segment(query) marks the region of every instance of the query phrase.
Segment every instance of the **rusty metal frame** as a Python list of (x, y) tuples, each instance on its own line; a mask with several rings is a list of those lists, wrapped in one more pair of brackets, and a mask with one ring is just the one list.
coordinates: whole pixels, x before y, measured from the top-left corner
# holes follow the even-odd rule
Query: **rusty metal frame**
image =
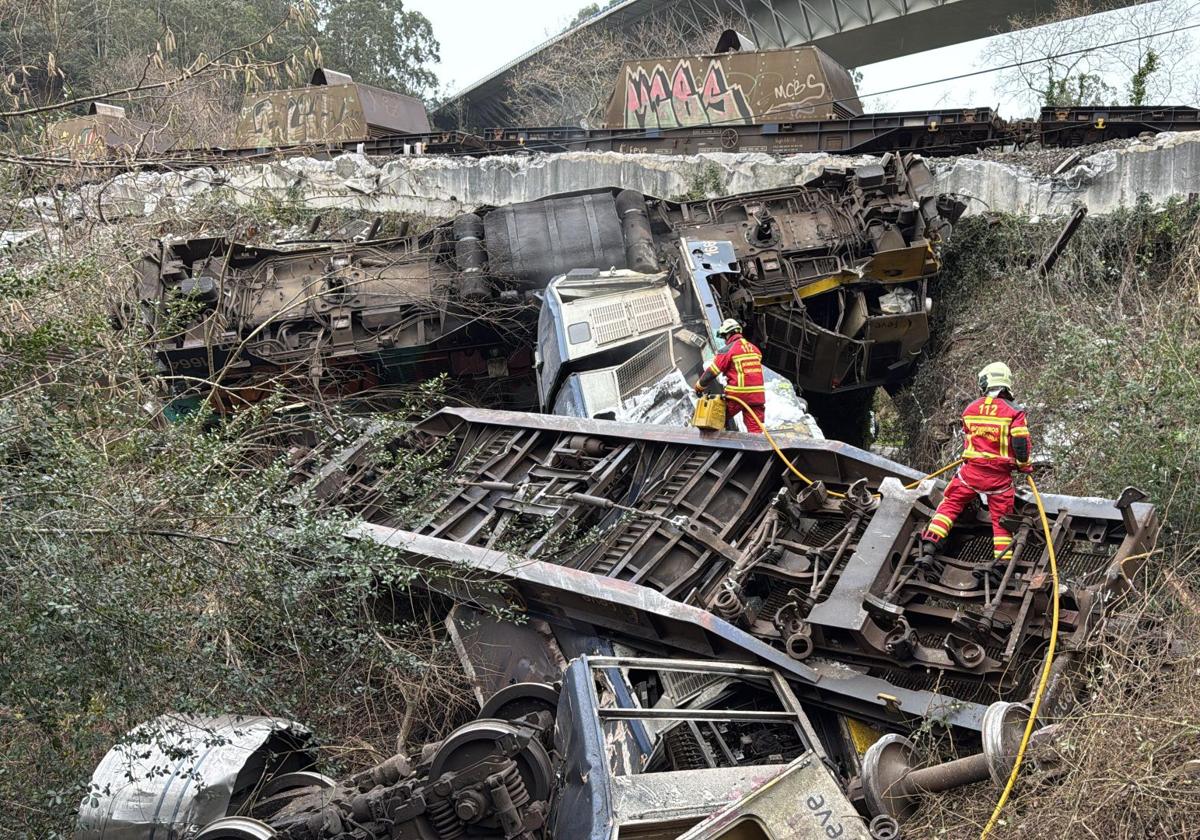
[(401, 552), (409, 563), (425, 572), (419, 583), (426, 588), (457, 598), (500, 602), (482, 585), (473, 591), (469, 573), (477, 576), (475, 583), (509, 583), (523, 608), (551, 622), (595, 622), (607, 635), (661, 650), (725, 661), (761, 663), (777, 669), (793, 681), (802, 700), (889, 727), (911, 724), (918, 718), (929, 718), (971, 731), (979, 731), (985, 707), (936, 693), (898, 687), (885, 680), (860, 674), (835, 663), (810, 666), (800, 662), (701, 608), (678, 602), (643, 586), (545, 562), (414, 533), (409, 531), (364, 523), (347, 530), (347, 538), (371, 541)]
[(606, 656), (589, 656), (585, 658), (592, 670), (635, 667), (649, 670), (727, 676), (743, 680), (763, 680), (769, 684), (784, 710), (780, 712), (746, 712), (737, 710), (660, 708), (614, 709), (598, 709), (601, 719), (723, 720), (795, 721), (802, 732), (809, 750), (824, 761), (828, 756), (802, 705), (789, 684), (776, 669), (757, 665), (689, 659), (662, 659), (646, 657)]
[[(883, 495), (866, 511), (835, 502), (798, 516), (814, 518), (806, 533), (780, 531), (776, 545), (802, 556), (841, 540), (801, 585), (809, 600), (791, 591), (799, 571), (759, 558), (754, 529), (769, 526), (769, 505), (787, 508), (796, 490), (763, 437), (742, 435), (480, 409), (446, 409), (421, 423), (393, 445), (427, 447), (448, 441), (456, 479), (434, 514), (416, 522), (400, 521), (371, 501), (380, 493), (372, 478), (359, 494), (332, 491), (376, 528), (394, 527), (449, 543), (430, 558), (450, 561), (456, 552), (504, 546), (509, 522), (534, 529), (509, 547), (523, 566), (534, 560), (586, 575), (605, 592), (615, 580), (649, 589), (675, 606), (701, 608), (723, 618), (718, 635), (731, 628), (803, 660), (812, 655), (858, 669), (892, 688), (923, 689), (979, 704), (990, 691), (1016, 700), (1024, 689), (1024, 671), (1010, 667), (1045, 638), (1046, 553), (1039, 543), (1021, 541), (1000, 584), (974, 574), (984, 521), (977, 515), (962, 521), (967, 532), (942, 560), (946, 574), (915, 574), (913, 540), (937, 495), (933, 481), (915, 490), (900, 490), (900, 484), (918, 477), (912, 470), (845, 444), (781, 435), (783, 451), (809, 475), (838, 488), (864, 478)], [(1107, 606), (1127, 590), (1156, 528), (1153, 508), (1131, 493), (1117, 501), (1048, 495), (1044, 499), (1054, 513), (1056, 540), (1073, 600), (1063, 611), (1060, 628), (1073, 645), (1084, 645)], [(636, 613), (577, 602), (586, 589), (556, 580), (562, 594), (554, 598), (536, 590), (549, 618), (594, 624), (596, 633), (651, 645), (641, 650), (717, 657), (713, 641), (659, 620), (643, 602)], [(450, 529), (446, 516), (460, 510), (469, 517)], [(944, 684), (925, 673), (929, 667), (952, 680)], [(339, 458), (339, 470), (353, 471), (353, 459)], [(698, 486), (691, 465), (708, 476)], [(781, 617), (789, 604), (800, 621)], [(731, 469), (738, 469), (734, 481), (718, 479)], [(901, 719), (912, 703), (900, 702)], [(583, 531), (595, 538), (574, 540)]]

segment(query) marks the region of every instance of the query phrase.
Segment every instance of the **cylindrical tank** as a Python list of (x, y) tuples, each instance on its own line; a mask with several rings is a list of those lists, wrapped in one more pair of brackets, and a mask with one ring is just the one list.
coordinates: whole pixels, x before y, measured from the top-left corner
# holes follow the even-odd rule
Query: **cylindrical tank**
[(643, 194), (633, 190), (623, 190), (617, 195), (615, 203), (617, 212), (621, 221), (627, 264), (630, 269), (643, 273), (656, 273), (659, 269), (651, 229), (646, 210)]
[(461, 215), (455, 218), (452, 224), (452, 234), (455, 241), (455, 262), (462, 275), (460, 288), (462, 296), (467, 299), (484, 299), (490, 296), (491, 289), (484, 276), (483, 268), (486, 256), (483, 245), (480, 239), (484, 230), (482, 218), (474, 213)]
[(612, 192), (603, 192), (530, 202), (498, 208), (488, 213), (484, 219), (484, 228), (490, 274), (493, 278), (503, 278), (524, 289), (541, 289), (554, 277), (574, 269), (591, 268), (602, 270), (627, 268), (625, 243)]

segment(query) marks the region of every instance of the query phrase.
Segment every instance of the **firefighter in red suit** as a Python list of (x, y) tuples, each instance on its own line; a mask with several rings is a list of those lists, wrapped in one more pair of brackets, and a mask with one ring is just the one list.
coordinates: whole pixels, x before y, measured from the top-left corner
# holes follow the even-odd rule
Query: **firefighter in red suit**
[(1001, 523), (1002, 518), (1014, 510), (1013, 469), (1025, 473), (1031, 472), (1031, 440), (1024, 409), (1012, 402), (1012, 375), (1004, 363), (994, 363), (981, 370), (978, 380), (982, 396), (970, 404), (962, 414), (962, 425), (965, 437), (964, 462), (944, 493), (944, 497), (922, 536), (922, 565), (927, 564), (967, 504), (977, 497), (986, 497), (993, 531), (994, 563), (1007, 562), (1011, 553), (1012, 535)]
[(731, 399), (726, 399), (727, 425), (740, 413), (744, 415), (744, 421), (748, 432), (761, 433), (765, 417), (765, 395), (761, 350), (743, 337), (741, 324), (734, 319), (726, 319), (717, 330), (717, 336), (726, 343), (706, 369), (695, 386), (697, 393), (702, 392), (713, 383), (719, 374), (725, 377), (725, 395), (736, 397), (750, 407), (749, 412), (740, 404)]

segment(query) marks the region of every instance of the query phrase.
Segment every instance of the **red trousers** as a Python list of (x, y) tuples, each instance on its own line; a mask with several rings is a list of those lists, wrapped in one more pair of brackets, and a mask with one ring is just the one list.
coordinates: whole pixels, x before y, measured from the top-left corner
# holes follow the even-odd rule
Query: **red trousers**
[(931, 521), (922, 535), (922, 539), (936, 544), (945, 538), (966, 506), (981, 494), (986, 497), (993, 533), (994, 561), (1005, 559), (1011, 548), (1012, 535), (1001, 523), (1001, 519), (1014, 511), (1015, 493), (1010, 473), (984, 469), (968, 461), (951, 481)]
[(727, 415), (727, 421), (731, 423), (738, 414), (743, 415), (747, 431), (753, 433), (762, 433), (762, 425), (765, 421), (765, 404), (754, 404), (742, 397), (753, 411), (748, 411), (740, 404), (731, 399), (726, 399)]

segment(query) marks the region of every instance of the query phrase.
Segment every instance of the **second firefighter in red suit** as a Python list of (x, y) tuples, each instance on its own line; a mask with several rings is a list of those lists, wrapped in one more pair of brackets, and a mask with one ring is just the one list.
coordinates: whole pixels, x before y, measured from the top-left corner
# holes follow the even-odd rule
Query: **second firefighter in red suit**
[(1015, 498), (1012, 474), (1015, 469), (1026, 474), (1031, 471), (1032, 446), (1024, 409), (1012, 402), (1012, 377), (1007, 365), (996, 363), (985, 367), (978, 376), (982, 396), (971, 403), (962, 413), (962, 426), (965, 438), (963, 457), (964, 462), (946, 489), (942, 500), (922, 536), (922, 559), (932, 556), (953, 527), (958, 516), (971, 501), (981, 496), (986, 498), (993, 532), (993, 558), (996, 563), (1007, 561), (1011, 552), (1012, 535), (1002, 523), (1002, 519), (1013, 511)]
[[(717, 336), (726, 343), (703, 373), (695, 387), (697, 392), (702, 392), (713, 383), (718, 375), (723, 375), (725, 382), (727, 424), (742, 413), (747, 432), (761, 433), (765, 417), (765, 394), (761, 350), (742, 336), (742, 326), (735, 319), (727, 319), (718, 327)], [(735, 400), (728, 397), (735, 397), (747, 406), (748, 410)]]

